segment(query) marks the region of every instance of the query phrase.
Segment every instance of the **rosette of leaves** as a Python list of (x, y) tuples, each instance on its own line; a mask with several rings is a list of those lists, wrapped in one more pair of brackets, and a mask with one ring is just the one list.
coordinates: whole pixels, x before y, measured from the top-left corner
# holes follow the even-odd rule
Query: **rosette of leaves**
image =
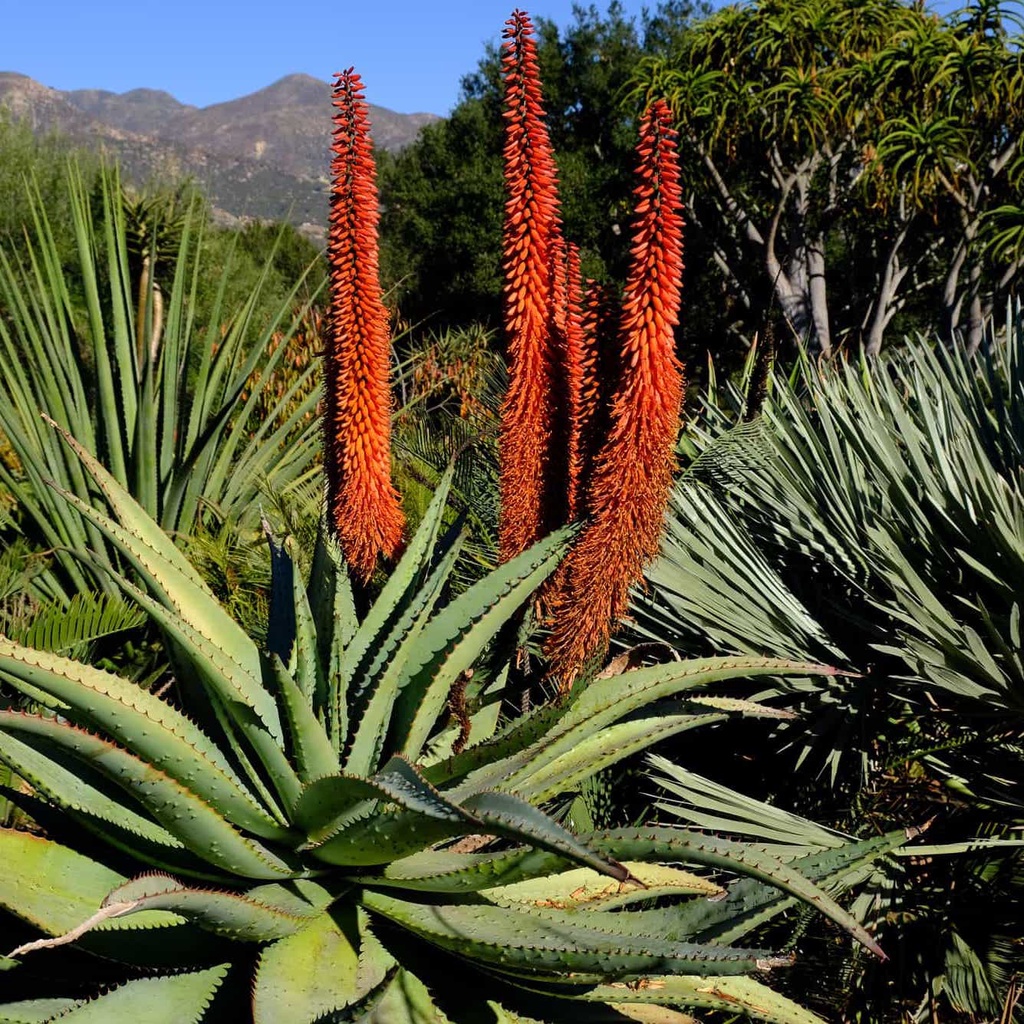
[[(293, 375), (286, 390), (271, 399), (274, 380), (302, 317), (292, 311), (306, 280), (299, 280), (283, 302), (268, 295), (273, 253), (266, 260), (253, 287), (237, 299), (230, 294), (239, 266), (232, 249), (221, 268), (213, 268), (203, 244), (207, 227), (201, 209), (138, 199), (126, 206), (116, 169), (103, 173), (91, 193), (74, 163), (67, 170), (66, 190), (76, 242), (73, 258), (65, 260), (36, 190), (28, 191), (33, 224), (26, 233), (24, 257), (0, 243), (0, 482), (11, 498), (22, 533), (53, 558), (32, 580), (33, 593), (62, 605), (99, 584), (114, 593), (104, 569), (118, 567), (116, 551), (45, 484), (52, 479), (87, 502), (87, 478), (43, 421), (41, 413), (77, 438), (164, 529), (181, 536), (215, 520), (244, 531), (257, 528), (259, 497), (295, 486), (309, 473), (319, 452), (315, 363)], [(91, 573), (78, 555), (88, 551), (99, 565)], [(201, 282), (212, 283), (211, 302), (201, 301)], [(259, 427), (248, 429), (259, 405), (265, 415)]]
[[(817, 1019), (754, 977), (789, 958), (732, 943), (756, 925), (765, 895), (808, 902), (878, 953), (872, 937), (825, 893), (873, 857), (904, 842), (903, 833), (794, 861), (771, 850), (677, 828), (644, 828), (575, 835), (554, 814), (587, 777), (659, 739), (733, 715), (765, 711), (756, 701), (715, 696), (713, 683), (743, 677), (831, 672), (820, 665), (756, 658), (720, 658), (646, 667), (580, 684), (562, 701), (506, 723), (499, 714), (506, 665), (494, 649), (499, 629), (556, 567), (569, 535), (554, 534), (449, 600), (445, 583), (459, 551), (460, 530), (441, 528), (449, 474), (377, 600), (360, 616), (345, 567), (326, 540), (316, 546), (308, 587), (301, 584), (289, 546), (271, 539), (274, 580), (266, 650), (261, 650), (223, 609), (170, 538), (80, 445), (64, 437), (108, 506), (103, 513), (68, 492), (63, 496), (122, 556), (133, 577), (111, 571), (119, 586), (163, 629), (178, 685), (162, 698), (96, 667), (0, 639), (0, 677), (31, 700), (38, 711), (0, 710), (0, 758), (17, 777), (4, 791), (39, 827), (38, 832), (0, 829), (0, 899), (10, 940), (0, 1021), (287, 1021), (515, 1019), (509, 1012), (546, 1020), (647, 1019), (653, 1003), (664, 1020), (680, 1020), (679, 1006), (726, 1008), (770, 1021), (809, 1024)], [(725, 873), (748, 878), (749, 902), (723, 900)], [(731, 940), (702, 939), (724, 913)]]

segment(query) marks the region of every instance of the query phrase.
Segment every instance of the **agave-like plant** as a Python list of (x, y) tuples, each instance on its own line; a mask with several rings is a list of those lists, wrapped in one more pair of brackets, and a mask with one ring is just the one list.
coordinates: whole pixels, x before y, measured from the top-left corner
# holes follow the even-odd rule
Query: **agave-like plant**
[[(224, 295), (233, 270), (230, 259), (223, 269), (205, 325), (196, 320), (197, 293), (202, 272), (202, 223), (194, 208), (180, 217), (177, 251), (161, 260), (173, 277), (165, 299), (146, 270), (148, 285), (139, 289), (133, 279), (133, 246), (117, 171), (103, 172), (93, 196), (72, 163), (67, 183), (77, 250), (73, 268), (65, 268), (39, 196), (31, 205), (35, 222), (27, 237), (27, 257), (20, 261), (0, 246), (0, 430), (13, 458), (0, 461), (0, 480), (17, 502), (22, 527), (40, 547), (53, 552), (53, 565), (33, 579), (33, 590), (64, 605), (75, 594), (95, 589), (97, 579), (113, 593), (105, 575), (93, 573), (71, 553), (89, 551), (107, 568), (118, 564), (115, 552), (76, 510), (45, 485), (50, 479), (88, 501), (87, 478), (39, 416), (44, 413), (97, 455), (154, 519), (170, 532), (188, 532), (210, 508), (225, 520), (258, 528), (258, 499), (264, 487), (287, 488), (309, 471), (319, 450), (317, 425), (308, 419), (318, 396), (305, 386), (319, 371), (315, 359), (255, 431), (250, 421), (302, 315), (291, 315), (301, 282), (265, 325), (255, 320), (266, 274), (240, 308), (229, 308)], [(269, 351), (276, 330), (286, 342)]]
[[(507, 666), (493, 649), (497, 632), (556, 566), (569, 538), (566, 530), (542, 541), (446, 602), (446, 582), (459, 550), (460, 530), (441, 528), (449, 475), (376, 601), (359, 617), (346, 568), (326, 537), (317, 542), (308, 588), (301, 585), (288, 544), (271, 539), (274, 583), (266, 649), (261, 651), (221, 607), (182, 553), (123, 487), (81, 445), (64, 435), (84, 473), (105, 498), (109, 515), (66, 491), (60, 494), (132, 566), (133, 578), (111, 569), (112, 578), (163, 630), (175, 671), (175, 688), (161, 697), (107, 671), (0, 639), (0, 677), (31, 700), (38, 711), (0, 710), (0, 759), (22, 780), (4, 791), (45, 833), (0, 829), (0, 905), (12, 915), (5, 990), (16, 1001), (0, 1007), (0, 1021), (341, 1021), (379, 1012), (387, 1020), (459, 1019), (488, 1005), (496, 1021), (515, 1004), (546, 1020), (607, 1019), (610, 1004), (715, 1007), (791, 1024), (818, 1020), (752, 976), (789, 958), (699, 937), (721, 913), (722, 883), (686, 869), (695, 865), (750, 878), (755, 902), (728, 911), (734, 938), (758, 924), (757, 902), (780, 895), (809, 902), (878, 953), (874, 940), (824, 891), (879, 853), (904, 843), (900, 833), (789, 863), (769, 850), (676, 828), (625, 829), (577, 836), (548, 812), (594, 773), (661, 739), (736, 714), (769, 713), (760, 703), (706, 692), (716, 680), (834, 672), (817, 664), (746, 657), (673, 662), (579, 683), (563, 701), (503, 723), (500, 697)], [(132, 967), (127, 982), (92, 999), (51, 967), (39, 999), (41, 962), (67, 956), (71, 946)]]
[[(874, 363), (802, 364), (787, 381), (777, 376), (762, 418), (735, 424), (744, 396), (726, 393), (690, 437), (695, 458), (676, 486), (660, 557), (648, 570), (649, 589), (634, 594), (634, 621), (640, 638), (656, 638), (692, 655), (722, 653), (818, 659), (860, 670), (791, 687), (789, 706), (802, 705), (814, 727), (761, 746), (762, 765), (789, 741), (808, 760), (812, 773), (763, 768), (767, 793), (837, 804), (836, 819), (859, 829), (865, 820), (936, 819), (930, 845), (875, 894), (880, 933), (905, 965), (899, 974), (856, 968), (844, 1015), (857, 1020), (927, 1019), (943, 1007), (981, 1019), (1013, 1020), (1022, 949), (1019, 922), (1024, 891), (1024, 792), (1024, 670), (1019, 581), (1024, 570), (1024, 311), (1017, 305), (999, 328), (989, 323), (986, 346), (975, 356), (917, 339)], [(814, 779), (824, 761), (832, 786)]]

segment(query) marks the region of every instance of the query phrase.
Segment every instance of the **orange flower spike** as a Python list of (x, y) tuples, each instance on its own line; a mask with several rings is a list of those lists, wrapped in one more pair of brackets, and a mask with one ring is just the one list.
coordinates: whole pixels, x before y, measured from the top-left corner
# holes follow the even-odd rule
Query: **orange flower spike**
[(586, 424), (588, 410), (584, 407), (584, 364), (587, 353), (583, 321), (583, 295), (579, 247), (570, 243), (565, 257), (564, 270), (564, 313), (561, 332), (566, 394), (566, 407), (569, 424), (566, 448), (567, 472), (567, 520), (574, 520), (579, 514), (583, 480), (584, 448), (583, 435)]
[(379, 556), (394, 557), (401, 543), (405, 524), (399, 496), (391, 480), (390, 422), (391, 406), (389, 385), (390, 351), (389, 319), (379, 281), (377, 232), (379, 209), (367, 106), (360, 77), (351, 69), (335, 75), (328, 258), (330, 270), (330, 325), (326, 337), (324, 368), (324, 437), (328, 519), (346, 559), (359, 578), (369, 580)]
[[(500, 552), (503, 561), (517, 555), (548, 532), (564, 515), (564, 476), (552, 470), (559, 457), (553, 451), (556, 381), (551, 312), (551, 245), (559, 230), (556, 164), (545, 124), (533, 27), (527, 14), (517, 10), (506, 24), (502, 56), (505, 85), (505, 114), (504, 171), (506, 187), (504, 242), (504, 321), (508, 345), (509, 387), (501, 411), (500, 466), (501, 503)], [(563, 488), (560, 502), (555, 487)]]
[(620, 353), (616, 352), (620, 310), (612, 286), (588, 280), (585, 287), (581, 317), (581, 335), (582, 347), (579, 439), (582, 487), (587, 487), (593, 472), (593, 467), (601, 444), (609, 433), (609, 391), (619, 376)]
[(562, 687), (568, 687), (586, 661), (606, 648), (614, 623), (627, 611), (629, 587), (641, 579), (644, 564), (656, 555), (671, 483), (683, 388), (682, 366), (676, 357), (673, 330), (678, 321), (682, 251), (681, 187), (669, 106), (660, 100), (646, 111), (640, 129), (637, 204), (632, 227), (633, 247), (620, 324), (621, 372), (611, 400), (609, 435), (599, 451), (585, 500), (591, 522), (568, 558), (568, 584), (556, 609), (555, 622), (547, 647), (553, 673)]

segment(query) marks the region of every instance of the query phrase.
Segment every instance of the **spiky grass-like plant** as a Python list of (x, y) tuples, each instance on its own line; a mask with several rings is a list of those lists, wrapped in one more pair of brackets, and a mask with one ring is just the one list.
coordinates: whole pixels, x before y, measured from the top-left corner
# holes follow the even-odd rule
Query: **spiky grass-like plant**
[(660, 100), (647, 109), (641, 124), (631, 265), (626, 285), (620, 331), (623, 353), (620, 376), (611, 400), (611, 429), (598, 454), (586, 495), (586, 509), (592, 520), (568, 560), (565, 588), (556, 601), (555, 625), (547, 647), (555, 676), (567, 687), (588, 658), (606, 646), (613, 624), (627, 610), (629, 587), (640, 579), (644, 564), (656, 555), (671, 481), (683, 383), (682, 368), (676, 356), (673, 329), (678, 322), (682, 252), (681, 188), (670, 109)]
[(379, 279), (377, 226), (379, 211), (367, 107), (360, 76), (352, 68), (335, 76), (331, 202), (328, 253), (330, 268), (331, 313), (325, 362), (325, 414), (324, 427), (328, 516), (347, 562), (362, 580), (370, 578), (379, 556), (393, 557), (402, 541), (404, 522), (399, 496), (391, 479), (389, 366), (390, 358), (389, 320)]
[(509, 386), (503, 405), (500, 450), (501, 511), (500, 546), (502, 561), (514, 557), (564, 521), (564, 471), (552, 440), (558, 386), (551, 311), (551, 259), (553, 239), (560, 235), (556, 164), (545, 124), (533, 26), (527, 14), (517, 10), (506, 24), (502, 60), (505, 82), (506, 123), (504, 160), (507, 195), (504, 240), (505, 295), (504, 318), (508, 346)]

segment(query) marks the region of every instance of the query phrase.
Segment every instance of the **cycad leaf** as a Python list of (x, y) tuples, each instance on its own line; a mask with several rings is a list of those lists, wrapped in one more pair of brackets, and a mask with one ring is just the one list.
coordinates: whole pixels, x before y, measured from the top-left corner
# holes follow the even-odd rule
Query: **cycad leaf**
[(101, 638), (137, 627), (145, 621), (145, 616), (139, 609), (112, 596), (76, 593), (68, 605), (47, 605), (35, 614), (27, 628), (15, 635), (15, 639), (27, 647), (58, 653), (70, 653)]

